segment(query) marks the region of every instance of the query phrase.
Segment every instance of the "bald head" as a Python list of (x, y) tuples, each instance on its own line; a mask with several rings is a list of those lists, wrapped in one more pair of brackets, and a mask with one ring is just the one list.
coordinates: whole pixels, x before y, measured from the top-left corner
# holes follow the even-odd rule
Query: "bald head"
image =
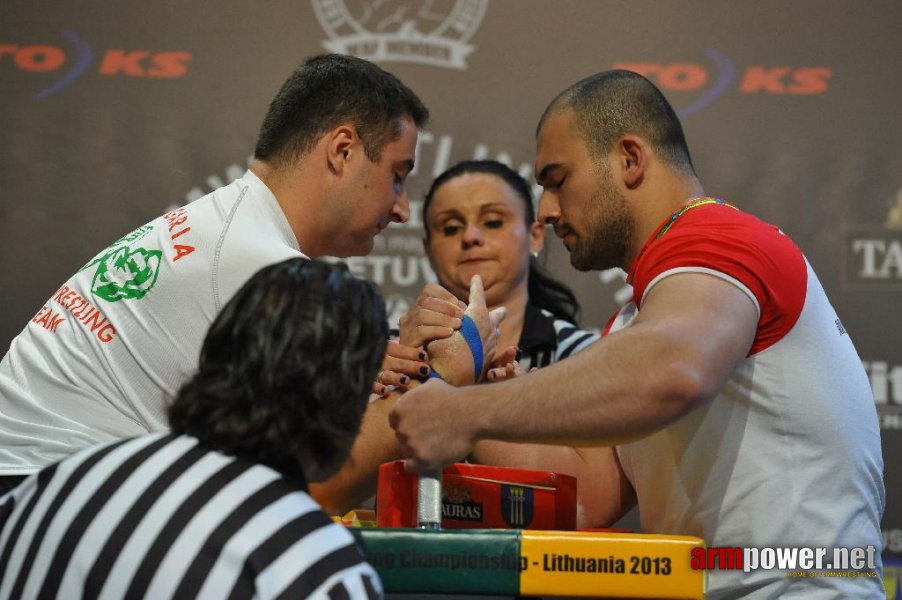
[(624, 134), (638, 135), (649, 143), (661, 159), (679, 173), (694, 176), (694, 171), (680, 121), (673, 109), (661, 92), (647, 79), (631, 71), (614, 70), (602, 72), (582, 80), (571, 86), (558, 95), (545, 110), (539, 122), (536, 133), (537, 138), (548, 117), (567, 109), (574, 110), (575, 122), (579, 135), (585, 139), (593, 158), (604, 157)]

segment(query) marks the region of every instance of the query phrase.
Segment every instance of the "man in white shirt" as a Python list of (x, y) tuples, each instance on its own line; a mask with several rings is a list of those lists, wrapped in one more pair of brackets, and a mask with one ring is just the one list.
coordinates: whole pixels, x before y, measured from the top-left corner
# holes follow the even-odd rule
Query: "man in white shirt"
[(387, 341), (384, 300), (374, 284), (354, 278), (344, 266), (295, 257), (261, 269), (240, 288), (215, 319), (199, 353), (198, 368), (178, 392), (167, 411), (172, 429), (88, 447), (29, 477), (8, 494), (0, 496), (0, 598), (100, 597), (113, 598), (383, 598), (380, 580), (345, 527), (332, 521), (307, 493), (308, 484), (330, 476), (346, 458), (367, 405), (367, 397)]
[(428, 122), (428, 111), (416, 95), (392, 75), (366, 61), (347, 56), (325, 55), (311, 58), (295, 70), (276, 95), (263, 122), (251, 166), (242, 178), (136, 229), (99, 253), (57, 290), (14, 340), (0, 365), (0, 491), (45, 466), (92, 444), (166, 429), (166, 403), (195, 369), (203, 336), (219, 310), (256, 270), (291, 257), (362, 256), (372, 251), (374, 237), (392, 222), (404, 222), (410, 214), (405, 179), (413, 168), (418, 129)]

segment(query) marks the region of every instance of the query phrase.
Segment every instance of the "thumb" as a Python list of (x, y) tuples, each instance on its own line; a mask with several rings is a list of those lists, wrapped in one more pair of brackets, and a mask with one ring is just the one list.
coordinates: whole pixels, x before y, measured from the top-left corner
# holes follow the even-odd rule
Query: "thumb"
[(486, 303), (483, 282), (479, 275), (474, 275), (471, 280), (469, 299), (469, 304), (466, 311), (467, 314), (471, 314), (475, 311), (478, 311), (480, 307), (485, 307)]
[(490, 311), (489, 315), (490, 321), (493, 327), (497, 328), (506, 316), (507, 314), (507, 308), (502, 306), (494, 309)]

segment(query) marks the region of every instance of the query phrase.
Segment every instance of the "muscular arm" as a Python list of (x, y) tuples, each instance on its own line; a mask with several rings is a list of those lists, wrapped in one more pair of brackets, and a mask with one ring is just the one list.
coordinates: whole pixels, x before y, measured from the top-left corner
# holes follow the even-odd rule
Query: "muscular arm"
[[(351, 451), (349, 458), (338, 473), (323, 483), (313, 483), (309, 485), (311, 495), (323, 508), (328, 515), (342, 515), (359, 506), (373, 495), (377, 487), (378, 469), (382, 463), (402, 459), (402, 448), (388, 425), (388, 414), (400, 396), (401, 392), (395, 391), (388, 396), (374, 401), (369, 404), (363, 418), (359, 432)], [(416, 388), (420, 382), (413, 380), (408, 389)]]
[[(311, 494), (329, 514), (343, 514), (367, 499), (376, 491), (379, 465), (402, 458), (402, 447), (390, 428), (388, 415), (403, 393), (409, 393), (420, 385), (413, 379), (407, 386), (407, 392), (396, 391), (385, 397), (369, 403), (349, 458), (338, 473), (326, 482), (309, 486)], [(454, 382), (458, 381), (471, 382), (474, 378), (473, 356), (460, 331), (454, 331), (448, 338), (434, 341), (429, 351), (432, 363), (442, 375)], [(498, 324), (504, 316), (503, 309), (489, 312), (486, 306), (481, 278), (474, 276), (471, 286), (470, 299), (466, 312), (476, 323), (485, 351), (491, 355), (498, 336)]]
[(636, 502), (634, 490), (622, 472), (613, 447), (592, 447), (580, 448), (533, 444), (516, 444), (488, 440), (477, 443), (472, 456), (475, 462), (492, 465), (552, 471), (577, 477), (578, 511), (577, 528), (600, 528), (610, 526), (626, 513)]
[(468, 454), (478, 439), (586, 446), (612, 445), (637, 440), (666, 426), (697, 407), (713, 399), (750, 348), (757, 326), (757, 312), (752, 301), (737, 287), (714, 276), (695, 273), (683, 273), (664, 278), (649, 291), (638, 316), (630, 327), (607, 337), (573, 357), (524, 376), (493, 385), (452, 389), (437, 383), (426, 385), (396, 406), (391, 416), (397, 434), (413, 457), (407, 464), (414, 469), (450, 462)]

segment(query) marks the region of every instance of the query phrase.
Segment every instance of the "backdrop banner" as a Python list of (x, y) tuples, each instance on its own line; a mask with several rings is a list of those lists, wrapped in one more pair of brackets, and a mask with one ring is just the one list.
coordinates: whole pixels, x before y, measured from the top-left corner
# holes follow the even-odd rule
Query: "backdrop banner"
[[(0, 281), (3, 287), (0, 353), (64, 280), (102, 248), (147, 221), (235, 179), (245, 171), (264, 112), (283, 80), (303, 58), (330, 50), (369, 58), (397, 75), (423, 98), (433, 114), (431, 129), (420, 137), (416, 169), (409, 180), (412, 218), (378, 237), (373, 255), (346, 260), (352, 271), (381, 285), (394, 318), (405, 311), (423, 283), (434, 278), (422, 250), (421, 199), (432, 178), (459, 159), (490, 157), (506, 162), (533, 182), (534, 130), (542, 110), (558, 92), (583, 77), (613, 67), (635, 69), (655, 82), (678, 109), (704, 190), (781, 227), (801, 247), (821, 279), (869, 373), (880, 416), (886, 466), (887, 508), (883, 524), (886, 557), (902, 558), (902, 274), (902, 84), (900, 76), (902, 5), (898, 0), (694, 1), (534, 0), (323, 0), (103, 2), (99, 0), (52, 3), (11, 0), (0, 4)], [(629, 295), (623, 272), (576, 273), (560, 241), (551, 234), (541, 259), (552, 273), (573, 287), (583, 305), (582, 326), (600, 327)]]

